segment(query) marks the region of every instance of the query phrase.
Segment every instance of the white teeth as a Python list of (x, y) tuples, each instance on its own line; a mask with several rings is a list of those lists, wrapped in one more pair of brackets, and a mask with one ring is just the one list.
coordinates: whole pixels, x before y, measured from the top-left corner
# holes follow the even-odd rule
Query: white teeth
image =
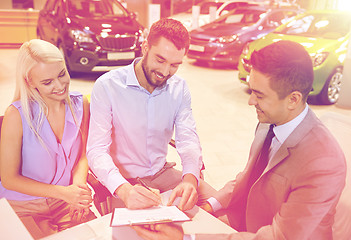
[(159, 78), (164, 78), (163, 75), (161, 75), (157, 73), (156, 72), (156, 76)]
[(65, 90), (64, 88), (61, 92), (57, 92), (56, 94), (62, 94), (66, 91)]

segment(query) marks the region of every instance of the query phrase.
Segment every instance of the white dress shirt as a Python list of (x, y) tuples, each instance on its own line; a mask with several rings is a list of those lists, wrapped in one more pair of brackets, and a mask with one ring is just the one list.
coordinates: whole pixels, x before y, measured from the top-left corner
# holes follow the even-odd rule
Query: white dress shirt
[(198, 180), (202, 162), (202, 153), (192, 113), (190, 92), (184, 80), (174, 75), (167, 82), (164, 86), (156, 88), (152, 93), (141, 87), (136, 77), (134, 66), (141, 58), (137, 58), (132, 64), (109, 72), (99, 77), (94, 85), (91, 97), (90, 111), (91, 111), (88, 141), (87, 146), (87, 156), (90, 167), (99, 180), (112, 193), (122, 184), (127, 182), (126, 178), (133, 178), (154, 175), (165, 165), (168, 148), (168, 144), (172, 137), (175, 129), (176, 149), (181, 158), (183, 169), (183, 174), (192, 173)]

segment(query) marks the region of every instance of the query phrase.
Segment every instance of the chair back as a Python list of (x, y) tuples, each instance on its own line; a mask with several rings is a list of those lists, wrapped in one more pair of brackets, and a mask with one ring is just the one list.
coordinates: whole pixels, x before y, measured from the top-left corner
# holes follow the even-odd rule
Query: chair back
[(0, 142), (1, 140), (1, 130), (3, 118), (3, 116), (0, 116)]
[[(1, 142), (1, 130), (3, 118), (3, 116), (0, 116), (0, 144)], [(0, 177), (0, 182), (1, 180), (1, 175)]]
[(338, 142), (342, 149), (346, 157), (347, 167), (346, 184), (336, 208), (336, 212), (333, 227), (333, 239), (342, 240), (347, 240), (351, 239), (351, 178), (351, 150), (350, 146), (351, 138), (351, 117), (333, 112), (328, 112), (320, 117), (320, 119), (331, 132), (334, 136)]

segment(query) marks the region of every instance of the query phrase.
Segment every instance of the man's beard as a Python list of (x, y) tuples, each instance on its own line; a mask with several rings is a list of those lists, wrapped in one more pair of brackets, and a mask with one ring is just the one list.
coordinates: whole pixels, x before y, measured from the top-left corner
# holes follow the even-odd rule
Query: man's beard
[[(152, 72), (156, 72), (155, 71), (151, 71), (147, 65), (148, 57), (148, 53), (146, 53), (146, 54), (142, 61), (142, 69), (145, 77), (149, 85), (150, 85), (156, 88), (157, 87), (162, 87), (166, 84), (167, 80), (171, 77), (170, 75), (166, 76), (164, 81), (160, 84), (158, 84), (152, 81), (151, 76)], [(156, 73), (155, 74), (156, 76)]]

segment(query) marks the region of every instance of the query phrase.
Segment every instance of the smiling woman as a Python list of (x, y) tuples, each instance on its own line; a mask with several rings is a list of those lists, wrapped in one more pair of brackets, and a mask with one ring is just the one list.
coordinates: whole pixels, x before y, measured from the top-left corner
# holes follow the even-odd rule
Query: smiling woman
[(88, 169), (87, 161), (85, 155), (85, 145), (89, 113), (88, 102), (78, 93), (69, 93), (70, 76), (67, 71), (63, 57), (59, 49), (50, 43), (42, 40), (34, 39), (23, 44), (18, 53), (16, 76), (16, 90), (13, 102), (6, 111), (3, 121), (0, 148), (0, 172), (1, 176), (0, 189), (0, 198), (6, 198), (24, 224), (35, 239), (60, 231), (96, 217), (89, 209), (92, 199), (90, 190), (86, 184)]

